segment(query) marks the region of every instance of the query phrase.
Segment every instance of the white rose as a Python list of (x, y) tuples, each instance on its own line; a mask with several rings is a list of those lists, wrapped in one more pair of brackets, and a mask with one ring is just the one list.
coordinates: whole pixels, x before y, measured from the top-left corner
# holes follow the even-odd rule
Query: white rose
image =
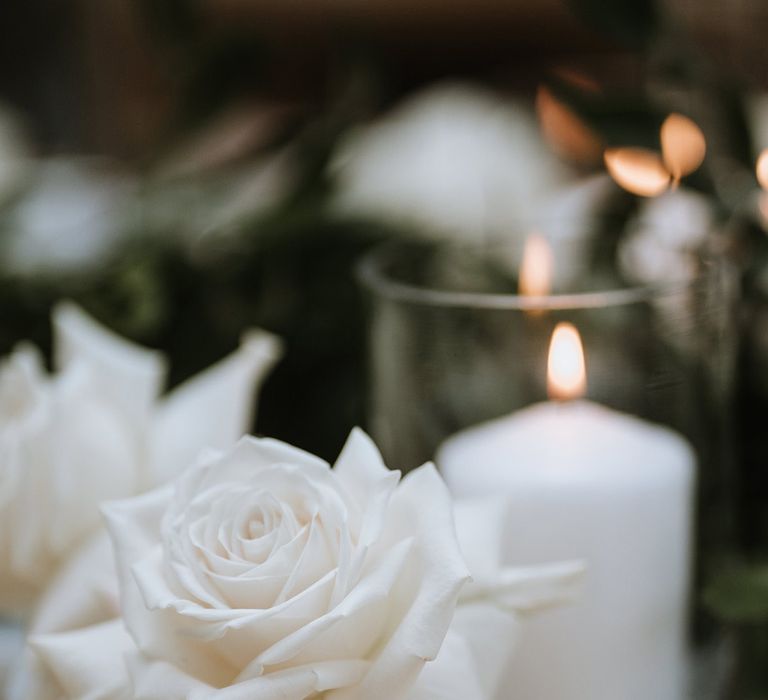
[(252, 392), (277, 357), (276, 339), (260, 332), (248, 335), (236, 353), (164, 397), (159, 397), (165, 374), (165, 359), (158, 353), (136, 346), (102, 328), (75, 306), (60, 304), (53, 314), (56, 373), (50, 375), (44, 370), (40, 354), (32, 347), (22, 346), (0, 364), (0, 608), (15, 613), (43, 588), (61, 561), (100, 523), (98, 506), (103, 500), (126, 497), (163, 483), (178, 472), (202, 445), (225, 447), (234, 443), (250, 419)]
[[(570, 595), (580, 567), (573, 565), (503, 573), (494, 568), (497, 534), (470, 543), (480, 574), (467, 594), (464, 617), (454, 614), (469, 574), (456, 537), (449, 494), (433, 466), (427, 464), (404, 478), (386, 469), (373, 443), (360, 431), (353, 432), (334, 468), (309, 454), (274, 440), (243, 438), (233, 450), (204, 457), (170, 486), (104, 508), (117, 561), (123, 617), (59, 634), (36, 636), (32, 641), (56, 689), (56, 695), (31, 694), (27, 697), (106, 698), (229, 698), (255, 700), (299, 700), (313, 696), (333, 700), (479, 700), (492, 697), (504, 655), (505, 641), (513, 639), (514, 610), (532, 609)], [(485, 636), (485, 649), (472, 647)]]
[[(129, 221), (137, 204), (137, 184), (113, 163), (97, 158), (51, 158), (38, 162), (32, 169), (31, 186), (10, 212), (5, 253), (7, 269), (26, 276), (55, 275), (93, 271), (110, 256), (124, 239)], [(0, 187), (3, 171), (0, 166)]]
[(352, 132), (339, 146), (332, 164), (332, 172), (338, 184), (337, 208), (342, 212), (367, 215), (417, 227), (417, 232), (467, 242), (481, 242), (491, 237), (506, 240), (522, 238), (546, 199), (572, 178), (572, 174), (543, 142), (531, 107), (476, 86), (457, 84), (445, 84), (432, 87), (407, 100), (372, 125)]

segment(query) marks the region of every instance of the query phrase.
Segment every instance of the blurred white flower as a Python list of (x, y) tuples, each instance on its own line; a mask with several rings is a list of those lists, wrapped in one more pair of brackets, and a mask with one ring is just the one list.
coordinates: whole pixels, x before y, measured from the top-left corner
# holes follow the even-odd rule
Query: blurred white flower
[[(101, 595), (83, 595), (73, 567), (48, 594), (32, 642), (47, 670), (28, 686), (27, 700), (100, 696), (143, 699), (224, 698), (301, 700), (305, 698), (387, 700), (488, 700), (508, 697), (497, 683), (514, 644), (518, 614), (571, 599), (581, 574), (581, 564), (564, 564), (526, 569), (499, 569), (502, 510), (480, 501), (458, 505), (456, 537), (448, 492), (431, 464), (404, 477), (385, 468), (374, 445), (362, 432), (354, 430), (334, 469), (313, 456), (276, 441), (245, 438), (231, 451), (205, 456), (170, 487), (106, 507), (117, 564), (123, 620), (107, 620), (94, 603)], [(97, 554), (99, 543), (81, 555), (85, 573), (94, 569), (87, 560)], [(99, 591), (86, 575), (80, 575), (86, 591)], [(71, 631), (39, 635), (43, 626)], [(72, 607), (82, 610), (81, 628), (72, 615)], [(467, 562), (475, 579), (468, 586)]]
[(279, 355), (276, 338), (257, 330), (246, 335), (238, 351), (160, 399), (165, 373), (165, 360), (161, 354), (129, 343), (98, 325), (73, 304), (60, 304), (53, 314), (56, 372), (50, 376), (44, 369), (40, 354), (31, 346), (21, 346), (0, 365), (0, 609), (16, 614), (47, 584), (60, 563), (99, 523), (98, 505), (102, 500), (130, 496), (172, 478), (202, 446), (227, 447), (250, 425), (253, 392)]
[(14, 272), (26, 275), (70, 273), (93, 269), (106, 259), (127, 232), (127, 225), (136, 205), (135, 185), (131, 179), (106, 163), (98, 160), (51, 159), (37, 164), (31, 186), (12, 210), (6, 225), (9, 229), (5, 245), (6, 265)]
[(707, 198), (689, 190), (679, 189), (665, 193), (661, 196), (643, 201), (636, 217), (629, 225), (619, 251), (619, 261), (622, 271), (633, 283), (648, 284), (685, 279), (695, 271), (695, 254), (701, 250), (714, 225), (714, 214)]
[(520, 102), (504, 98), (480, 88), (466, 85), (440, 85), (418, 94), (375, 123), (352, 133), (340, 144), (332, 166), (338, 185), (337, 207), (343, 212), (368, 215), (412, 226), (426, 235), (450, 237), (463, 242), (478, 242), (491, 237), (503, 240), (518, 235), (520, 221), (530, 221), (547, 197), (569, 179), (570, 172), (544, 144), (532, 110)]

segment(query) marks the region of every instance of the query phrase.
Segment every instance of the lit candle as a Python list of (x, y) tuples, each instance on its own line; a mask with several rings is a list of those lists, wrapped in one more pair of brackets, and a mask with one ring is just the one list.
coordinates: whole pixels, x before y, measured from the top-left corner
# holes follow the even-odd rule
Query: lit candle
[(519, 286), (519, 292), (521, 296), (536, 297), (545, 296), (550, 293), (554, 263), (551, 248), (545, 237), (538, 233), (531, 233), (526, 240), (520, 267)]
[(583, 596), (574, 605), (530, 621), (509, 672), (505, 695), (520, 700), (682, 700), (685, 690), (685, 638), (695, 460), (689, 444), (673, 431), (579, 398), (586, 390), (585, 360), (578, 331), (569, 324), (559, 324), (552, 337), (548, 367), (548, 387), (552, 401), (537, 404), (503, 418), (464, 431), (447, 440), (438, 452), (438, 462), (448, 485), (457, 497), (503, 494), (509, 503), (504, 539), (505, 563), (540, 563), (562, 559), (584, 559), (587, 565)]

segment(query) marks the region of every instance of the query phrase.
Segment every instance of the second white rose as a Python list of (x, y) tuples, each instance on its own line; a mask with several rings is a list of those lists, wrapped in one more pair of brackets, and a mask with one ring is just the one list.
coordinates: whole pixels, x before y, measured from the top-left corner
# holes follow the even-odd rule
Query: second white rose
[(102, 500), (129, 497), (172, 479), (203, 446), (228, 448), (248, 427), (252, 413), (254, 392), (279, 355), (279, 342), (272, 335), (256, 330), (246, 335), (239, 350), (162, 398), (166, 359), (158, 352), (135, 345), (103, 328), (72, 303), (61, 303), (53, 312), (55, 373), (47, 374), (41, 354), (31, 345), (22, 345), (0, 364), (0, 611), (18, 615), (48, 583), (66, 557), (101, 523), (98, 508)]

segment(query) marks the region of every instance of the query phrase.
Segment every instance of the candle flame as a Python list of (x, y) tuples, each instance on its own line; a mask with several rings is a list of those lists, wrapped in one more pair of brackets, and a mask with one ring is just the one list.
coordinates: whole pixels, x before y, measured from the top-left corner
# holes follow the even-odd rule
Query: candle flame
[(756, 176), (759, 183), (763, 189), (768, 191), (768, 147), (767, 149), (762, 150), (758, 157), (756, 164)]
[(576, 399), (584, 395), (586, 391), (586, 374), (584, 353), (580, 336), (578, 331), (571, 323), (558, 323), (553, 333), (550, 345), (548, 360), (548, 391), (550, 398), (560, 400)]
[(519, 294), (526, 296), (547, 296), (551, 290), (554, 262), (551, 248), (545, 237), (538, 233), (533, 233), (528, 236), (524, 248), (519, 277)]

